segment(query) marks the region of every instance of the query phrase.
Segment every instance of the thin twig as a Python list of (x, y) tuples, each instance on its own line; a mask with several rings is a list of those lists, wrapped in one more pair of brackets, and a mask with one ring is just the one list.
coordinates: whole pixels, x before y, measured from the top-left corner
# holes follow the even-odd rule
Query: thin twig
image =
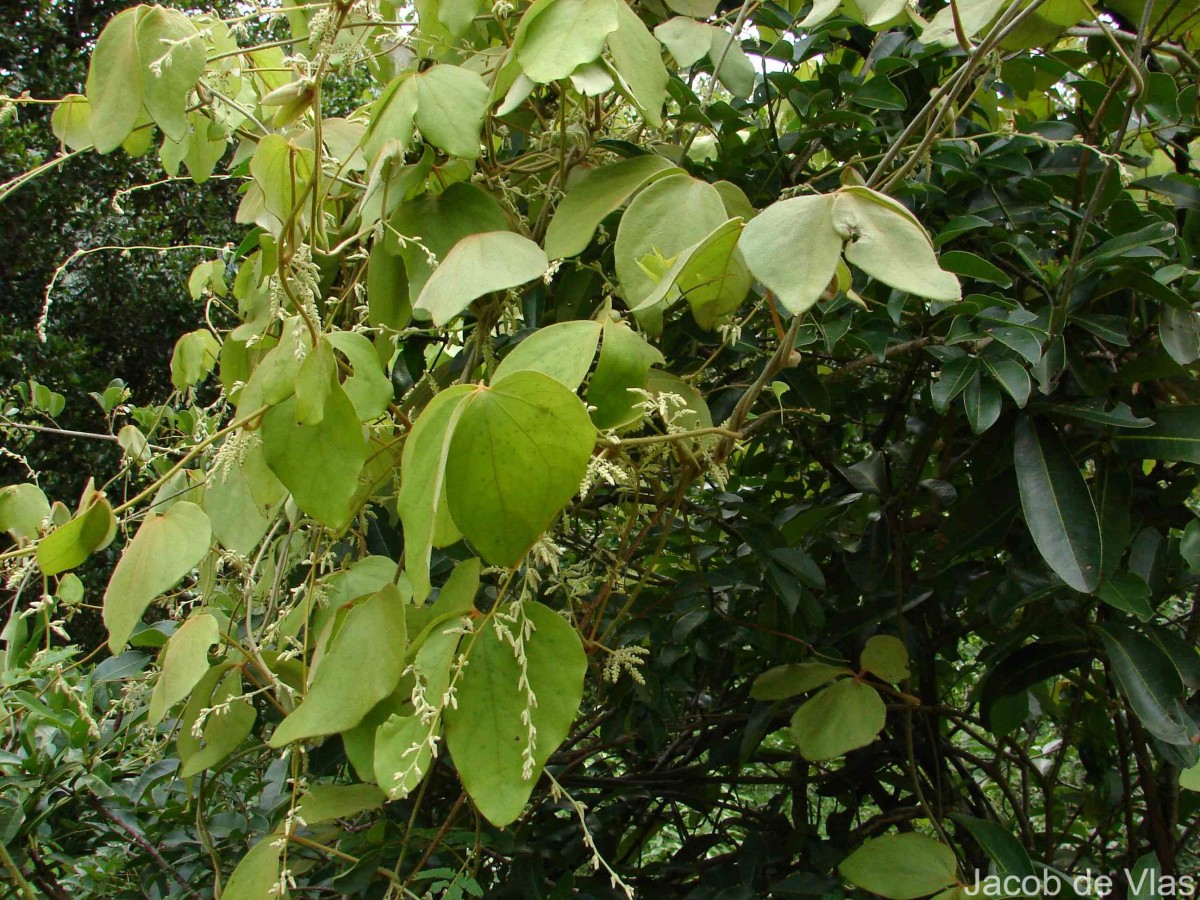
[(99, 799), (93, 796), (88, 796), (88, 803), (103, 816), (124, 832), (153, 859), (156, 864), (171, 876), (174, 881), (183, 888), (184, 893), (188, 896), (199, 900), (200, 896), (179, 873), (142, 834), (124, 822), (104, 806)]
[[(96, 433), (13, 422), (4, 418), (0, 423), (0, 428), (12, 428), (46, 434), (50, 434), (65, 437), (79, 438), (119, 443), (119, 436), (101, 433)], [(188, 451), (180, 449), (151, 444), (145, 445), (156, 452), (174, 455), (182, 455)]]

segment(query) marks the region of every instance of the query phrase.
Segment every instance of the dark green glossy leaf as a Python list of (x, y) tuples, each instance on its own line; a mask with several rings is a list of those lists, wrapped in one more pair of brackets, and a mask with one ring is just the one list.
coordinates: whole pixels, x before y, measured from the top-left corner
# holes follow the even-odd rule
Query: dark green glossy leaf
[(1130, 706), (1147, 731), (1167, 743), (1190, 746), (1197, 729), (1180, 702), (1184, 693), (1182, 681), (1174, 664), (1158, 645), (1132, 629), (1115, 623), (1104, 623), (1096, 626), (1101, 634), (1114, 677)]
[(1113, 439), (1120, 453), (1139, 458), (1200, 463), (1200, 406), (1157, 407), (1151, 414), (1154, 425), (1137, 432), (1129, 433), (1118, 433)]
[(1018, 421), (1014, 443), (1014, 462), (1026, 524), (1044, 560), (1070, 587), (1083, 592), (1091, 592), (1099, 582), (1101, 570), (1101, 536), (1096, 510), (1086, 482), (1062, 440), (1050, 426), (1043, 424), (1036, 425), (1023, 417)]

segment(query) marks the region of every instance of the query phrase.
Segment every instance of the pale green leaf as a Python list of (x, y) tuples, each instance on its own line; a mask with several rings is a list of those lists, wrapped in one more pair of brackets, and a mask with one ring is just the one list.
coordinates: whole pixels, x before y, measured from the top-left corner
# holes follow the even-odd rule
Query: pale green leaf
[(529, 97), (538, 86), (522, 72), (518, 72), (505, 94), (503, 101), (496, 111), (495, 116), (502, 117), (508, 115), (519, 108)]
[(554, 0), (539, 11), (524, 31), (522, 41), (517, 49), (517, 59), (527, 77), (536, 83), (547, 83), (566, 78), (580, 66), (596, 60), (603, 50), (607, 36), (618, 28), (617, 4), (621, 0)]
[(711, 27), (709, 58), (716, 69), (717, 78), (735, 97), (748, 98), (753, 92), (757, 74), (752, 64), (742, 48), (740, 40), (722, 28)]
[(562, 384), (539, 372), (521, 370), (488, 387), (476, 387), (466, 399), (452, 436), (445, 469), (447, 505), (456, 525), (487, 562), (508, 567), (517, 564), (577, 491), (587, 468), (596, 436), (583, 403)]
[(428, 142), (449, 154), (466, 159), (476, 159), (480, 154), (480, 137), (489, 91), (481, 76), (474, 71), (450, 65), (436, 65), (425, 72), (413, 77), (416, 94), (416, 124), (422, 135)]
[(682, 15), (700, 19), (707, 19), (714, 15), (718, 6), (717, 0), (666, 0), (667, 7), (673, 12)]
[(385, 412), (393, 398), (393, 385), (384, 372), (375, 347), (364, 333), (338, 330), (329, 333), (326, 338), (333, 347), (347, 358), (353, 371), (341, 385), (354, 407), (357, 417), (364, 422), (374, 420)]
[(185, 577), (207, 554), (211, 540), (211, 525), (204, 511), (194, 503), (184, 501), (174, 504), (163, 515), (146, 518), (123, 552), (110, 579), (103, 601), (103, 620), (109, 634), (109, 645), (113, 653), (122, 651), (135, 626), (150, 603)]
[(872, 28), (877, 28), (886, 26), (903, 13), (907, 0), (852, 0), (862, 18), (864, 24)]
[(394, 691), (403, 672), (406, 641), (404, 600), (397, 588), (390, 585), (358, 603), (347, 612), (339, 630), (333, 636), (316, 666), (309, 689), (300, 705), (280, 723), (270, 740), (270, 746), (277, 748), (302, 739), (331, 734), (353, 728), (378, 703)]
[(891, 900), (912, 900), (929, 895), (957, 881), (957, 859), (950, 848), (936, 840), (916, 832), (907, 832), (870, 839), (847, 857), (837, 868), (841, 875), (856, 886)]
[(1180, 786), (1188, 790), (1200, 792), (1200, 765), (1198, 765), (1184, 771), (1180, 775)]
[(602, 220), (621, 206), (636, 192), (651, 181), (679, 171), (669, 161), (655, 155), (646, 155), (616, 162), (593, 170), (571, 186), (557, 208), (546, 233), (545, 244), (546, 253), (552, 259), (574, 256), (586, 249)]
[(183, 623), (167, 642), (160, 675), (155, 685), (149, 706), (148, 719), (151, 724), (157, 724), (171, 707), (186, 698), (209, 669), (208, 654), (211, 647), (220, 641), (219, 625), (215, 617), (207, 613), (198, 613)]
[(424, 699), (436, 711), (427, 717), (393, 715), (381, 725), (374, 739), (374, 775), (391, 800), (405, 797), (421, 782), (432, 760), (433, 738), (441, 729), (440, 713), (451, 683), (451, 672), (461, 635), (451, 626), (464, 624), (465, 619), (447, 619), (445, 609), (457, 605), (469, 609), (479, 584), (478, 559), (458, 566), (429, 612), (439, 614), (430, 624), (440, 621), (423, 640), (413, 660), (413, 666)]
[[(968, 39), (975, 38), (1010, 0), (957, 0), (957, 11), (963, 34)], [(958, 45), (958, 39), (954, 16), (955, 10), (948, 4), (938, 11), (921, 30), (920, 42), (930, 47), (954, 47)]]
[(375, 781), (375, 749), (378, 733), (381, 727), (390, 717), (411, 714), (411, 680), (403, 677), (394, 692), (370, 710), (357, 725), (344, 731), (340, 735), (347, 759), (360, 779), (364, 781)]
[(635, 197), (623, 215), (618, 229), (615, 246), (615, 265), (622, 292), (630, 307), (637, 306), (655, 290), (656, 282), (641, 265), (644, 259), (657, 253), (666, 259), (670, 259), (705, 238), (727, 219), (720, 195), (711, 185), (685, 174), (672, 174), (655, 181)]
[(689, 430), (712, 427), (714, 425), (711, 412), (700, 391), (692, 384), (673, 374), (652, 368), (648, 374), (647, 387), (649, 394), (659, 402), (663, 402), (662, 397), (666, 394), (672, 394), (685, 401), (686, 406), (676, 411), (674, 415), (674, 423), (680, 427)]
[(332, 346), (322, 335), (314, 348), (307, 353), (296, 373), (294, 413), (297, 424), (311, 426), (319, 425), (324, 417), (326, 401), (337, 381), (337, 365)]
[(558, 323), (539, 329), (519, 343), (500, 363), (491, 380), (496, 383), (505, 377), (519, 371), (539, 371), (562, 383), (572, 393), (579, 388), (591, 367), (602, 330), (601, 323), (591, 320), (579, 320)]
[[(197, 111), (189, 115), (191, 133), (185, 140), (186, 149), (182, 157), (182, 161), (194, 183), (198, 185), (206, 182), (211, 176), (216, 166), (226, 151), (228, 144), (228, 134)], [(164, 141), (163, 148), (171, 145), (171, 141)]]
[(593, 408), (592, 419), (597, 428), (604, 430), (621, 427), (637, 420), (642, 415), (639, 405), (645, 398), (634, 390), (646, 390), (650, 367), (663, 362), (662, 353), (624, 323), (611, 320), (604, 324), (601, 349), (596, 369), (589, 383), (588, 402)]
[(52, 114), (51, 125), (54, 134), (68, 150), (81, 150), (91, 146), (93, 142), (91, 130), (91, 106), (87, 98), (78, 94), (69, 94), (63, 98)]
[(486, 294), (519, 286), (542, 276), (550, 265), (546, 255), (538, 245), (521, 235), (506, 230), (468, 236), (458, 242), (425, 284), (413, 308), (429, 315), (436, 326), (443, 326), (466, 309), (472, 301)]
[(764, 672), (756, 678), (751, 688), (750, 695), (753, 699), (764, 701), (785, 700), (808, 692), (837, 678), (853, 674), (851, 670), (843, 666), (819, 662), (806, 662), (781, 665)]
[(375, 733), (373, 755), (375, 779), (387, 793), (389, 799), (403, 799), (420, 784), (432, 760), (432, 739), (441, 729), (440, 716), (428, 722), (414, 714), (402, 715), (392, 714), (380, 725)]
[[(419, 654), (426, 640), (432, 637), (439, 624), (468, 613), (472, 609), (480, 584), (481, 561), (474, 556), (456, 565), (450, 576), (439, 589), (435, 603), (409, 606), (406, 611), (410, 641), (410, 654)], [(438, 633), (446, 629), (444, 625)]]
[(224, 275), (226, 267), (224, 261), (217, 259), (197, 264), (192, 270), (188, 279), (188, 290), (191, 297), (196, 300), (202, 299), (206, 290), (210, 289), (218, 296), (223, 297), (227, 295), (228, 289)]
[(275, 231), (291, 218), (293, 212), (299, 213), (305, 185), (312, 177), (314, 155), (311, 151), (291, 143), (281, 135), (269, 134), (260, 140), (250, 163), (250, 172), (263, 195), (263, 210), (276, 220), (270, 224)]
[(225, 452), (235, 455), (228, 466), (222, 464), (215, 467), (205, 482), (202, 504), (211, 521), (213, 534), (223, 547), (241, 555), (249, 555), (269, 529), (271, 509), (286, 495), (286, 490), (266, 464), (261, 442), (256, 434), (244, 432), (237, 438), (226, 439), (240, 441), (236, 448)]
[(680, 66), (687, 67), (694, 65), (707, 55), (713, 43), (713, 27), (704, 23), (680, 16), (671, 19), (657, 26), (654, 30), (654, 34), (667, 48)]
[(62, 602), (69, 606), (75, 606), (82, 602), (84, 591), (83, 581), (72, 573), (67, 573), (60, 578), (54, 595)]
[(744, 224), (739, 220), (731, 219), (721, 225), (702, 240), (681, 253), (650, 295), (633, 311), (636, 315), (641, 310), (668, 302), (674, 295), (682, 295), (687, 302), (698, 325), (710, 331), (721, 319), (739, 306), (750, 290), (751, 277), (737, 249)]
[(387, 252), (385, 240), (377, 240), (372, 245), (369, 258), (366, 284), (367, 288), (368, 320), (372, 326), (398, 331), (406, 326), (411, 316), (411, 307), (404, 264), (400, 258)]
[(374, 162), (381, 154), (389, 142), (396, 142), (402, 152), (408, 149), (412, 141), (418, 101), (416, 87), (410, 73), (404, 73), (389, 82), (374, 103), (369, 125), (363, 139), (363, 153), (367, 160)]
[(311, 350), (310, 336), (300, 316), (294, 316), (284, 321), (278, 343), (261, 358), (237, 396), (239, 415), (244, 416), (263, 408), (277, 404), (291, 396), (295, 389), (295, 382), (301, 362)]
[(485, 8), (484, 0), (439, 0), (437, 16), (439, 21), (447, 30), (452, 37), (458, 37), (464, 34), (472, 24), (475, 18), (481, 14)]
[(283, 846), (287, 842), (275, 834), (269, 834), (252, 847), (238, 863), (221, 893), (223, 900), (262, 900), (276, 895), (274, 890), (279, 879)]
[(613, 88), (615, 82), (609, 71), (604, 65), (593, 62), (581, 66), (570, 74), (570, 80), (574, 89), (585, 96), (598, 96)]
[[(509, 609), (526, 617), (535, 630), (524, 642), (526, 665), (524, 674), (509, 642), (500, 636), (492, 623), (485, 621), (470, 647), (467, 667), (463, 670), (456, 689), (457, 704), (445, 710), (447, 745), (464, 786), (483, 816), (499, 828), (508, 825), (520, 815), (546, 761), (567, 736), (581, 702), (587, 662), (578, 634), (559, 614), (537, 602), (527, 602)], [(529, 748), (530, 729), (521, 719), (526, 710), (536, 734), (536, 746)], [(510, 631), (521, 633), (521, 622), (510, 624)], [(528, 691), (521, 684), (523, 673), (528, 680)], [(536, 697), (536, 705), (530, 704), (529, 693)]]
[(17, 541), (30, 541), (37, 538), (42, 524), (50, 514), (50, 505), (44, 493), (37, 485), (30, 483), (21, 483), (0, 488), (0, 531), (6, 531)]
[(825, 688), (798, 709), (791, 720), (791, 733), (802, 756), (807, 760), (815, 762), (831, 759), (872, 743), (884, 726), (886, 714), (885, 706), (875, 689), (854, 679), (843, 679)]
[[(181, 765), (180, 777), (189, 778), (216, 765), (237, 749), (250, 732), (256, 719), (255, 708), (243, 698), (241, 672), (235, 663), (223, 663), (211, 667), (193, 689), (181, 716), (176, 742)], [(203, 710), (216, 708), (223, 710), (206, 715), (199, 738), (192, 731)]]
[(400, 243), (389, 233), (386, 241), (388, 249), (403, 258), (408, 279), (409, 297), (418, 297), (433, 270), (426, 256), (425, 247), (441, 261), (461, 239), (473, 234), (510, 230), (506, 216), (495, 199), (481, 188), (469, 182), (456, 182), (439, 194), (427, 194), (399, 205), (389, 223), (401, 236), (417, 238), (422, 246), (414, 242)]
[(812, 29), (823, 22), (835, 13), (842, 4), (842, 0), (814, 0), (812, 8), (802, 21), (796, 26), (801, 29)]
[(333, 117), (322, 120), (322, 139), (330, 157), (338, 162), (347, 171), (364, 172), (367, 168), (367, 163), (361, 151), (361, 145), (365, 135), (366, 125), (357, 121), (352, 121), (339, 117)]
[(832, 217), (834, 230), (846, 241), (845, 255), (848, 262), (891, 287), (932, 300), (947, 302), (961, 300), (961, 288), (956, 277), (940, 268), (929, 236), (906, 209), (883, 195), (864, 187), (846, 187), (833, 196)]
[(731, 182), (723, 180), (712, 183), (721, 196), (728, 218), (740, 218), (746, 223), (755, 217), (758, 213), (743, 190)]
[(208, 329), (200, 329), (185, 334), (176, 342), (170, 365), (172, 385), (178, 390), (183, 390), (202, 381), (211, 373), (217, 362), (220, 350), (220, 345)]
[(351, 817), (361, 812), (380, 808), (385, 799), (381, 791), (373, 785), (365, 784), (339, 785), (335, 784), (313, 784), (300, 799), (295, 811), (296, 816), (309, 826), (338, 819)]
[(89, 62), (86, 95), (90, 105), (92, 140), (98, 153), (108, 153), (120, 146), (136, 125), (142, 109), (142, 71), (137, 39), (138, 24), (146, 8), (139, 6), (122, 11), (110, 20), (101, 33)]
[(90, 554), (108, 542), (116, 524), (112, 509), (105, 498), (97, 498), (73, 519), (50, 532), (37, 545), (37, 559), (39, 567), (44, 575), (55, 575), (76, 567), (86, 560)]
[(738, 246), (751, 273), (780, 300), (784, 307), (794, 315), (801, 315), (815, 305), (836, 275), (843, 240), (834, 228), (833, 197), (826, 195), (797, 197), (772, 204), (745, 226)]
[(897, 684), (909, 677), (909, 655), (903, 642), (898, 638), (888, 635), (875, 635), (868, 639), (860, 658), (860, 663), (862, 667), (887, 682)]
[(167, 138), (178, 142), (187, 133), (189, 125), (186, 115), (188, 99), (205, 68), (206, 50), (199, 32), (186, 15), (179, 10), (155, 6), (145, 10), (138, 24), (136, 38), (142, 64), (141, 81), (145, 108)]
[(459, 384), (439, 392), (429, 403), (416, 420), (405, 442), (401, 468), (401, 484), (397, 500), (397, 506), (404, 532), (405, 571), (413, 587), (415, 601), (422, 604), (430, 592), (429, 569), (430, 552), (435, 542), (439, 509), (445, 504), (445, 469), (452, 439), (466, 399), (475, 390), (473, 386)]
[(633, 9), (623, 0), (615, 3), (617, 10), (618, 28), (608, 36), (608, 49), (618, 76), (648, 124), (654, 128), (662, 125), (662, 108), (667, 96), (668, 72), (662, 60), (661, 47)]
[(315, 426), (296, 423), (295, 399), (289, 399), (270, 409), (263, 416), (261, 428), (264, 456), (269, 468), (289, 491), (303, 512), (330, 528), (342, 528), (349, 520), (352, 512), (350, 504), (359, 484), (359, 474), (366, 459), (367, 443), (353, 406), (340, 385), (331, 385), (321, 422)]

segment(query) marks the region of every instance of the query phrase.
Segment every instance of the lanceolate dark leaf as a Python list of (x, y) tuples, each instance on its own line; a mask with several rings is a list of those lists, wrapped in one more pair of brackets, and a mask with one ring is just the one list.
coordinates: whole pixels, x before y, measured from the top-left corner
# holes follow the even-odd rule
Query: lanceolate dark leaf
[(1130, 535), (1130, 507), (1132, 496), (1132, 480), (1128, 471), (1111, 462), (1103, 471), (1098, 483), (1098, 504), (1102, 537), (1102, 571), (1107, 576), (1116, 571), (1128, 543)]
[(1017, 424), (1014, 442), (1014, 462), (1026, 524), (1044, 560), (1072, 588), (1084, 592), (1094, 591), (1100, 577), (1102, 541), (1096, 510), (1086, 483), (1065, 445), (1051, 426), (1043, 424), (1037, 425), (1023, 416)]
[(1113, 623), (1098, 625), (1114, 678), (1133, 711), (1149, 733), (1169, 744), (1190, 745), (1197, 729), (1182, 706), (1183, 684), (1178, 671), (1169, 656), (1154, 642), (1128, 627)]
[(1125, 455), (1146, 459), (1200, 463), (1200, 406), (1177, 406), (1156, 408), (1151, 415), (1154, 422), (1153, 426), (1136, 432), (1118, 433), (1114, 438), (1118, 451)]
[(1025, 877), (1035, 874), (1029, 855), (1018, 840), (1004, 827), (994, 822), (956, 813), (951, 816), (955, 821), (964, 826), (981, 846), (995, 862), (1001, 874)]

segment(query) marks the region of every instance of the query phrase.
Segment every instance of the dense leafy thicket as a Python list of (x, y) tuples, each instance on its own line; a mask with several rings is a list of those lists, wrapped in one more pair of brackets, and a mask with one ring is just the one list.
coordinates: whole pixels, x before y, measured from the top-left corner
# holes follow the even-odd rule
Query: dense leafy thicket
[[(715, 5), (714, 0), (447, 0), (287, 3), (216, 11), (131, 5), (109, 19), (92, 50), (86, 84), (54, 105), (51, 127), (65, 155), (0, 188), (4, 212), (86, 159), (145, 154), (200, 202), (236, 188), (238, 234), (182, 278), (198, 316), (170, 353), (170, 397), (95, 390), (123, 464), (115, 476), (55, 458), (0, 490), (7, 600), (0, 702), (0, 860), (17, 895), (688, 896), (963, 896), (984, 875), (1061, 878), (1066, 896), (1104, 873), (1135, 897), (1194, 888), (1200, 820), (1200, 524), (1193, 510), (1200, 454), (1197, 98), (1199, 10), (1184, 0), (826, 0)], [(50, 377), (3, 410), (7, 458), (19, 466), (30, 426), (62, 432)], [(161, 205), (141, 227), (157, 247), (204, 244), (230, 225)], [(89, 609), (102, 615), (106, 642), (71, 641), (72, 620)], [(145, 300), (99, 326), (154, 315)], [(53, 97), (15, 97), (20, 113)]]

